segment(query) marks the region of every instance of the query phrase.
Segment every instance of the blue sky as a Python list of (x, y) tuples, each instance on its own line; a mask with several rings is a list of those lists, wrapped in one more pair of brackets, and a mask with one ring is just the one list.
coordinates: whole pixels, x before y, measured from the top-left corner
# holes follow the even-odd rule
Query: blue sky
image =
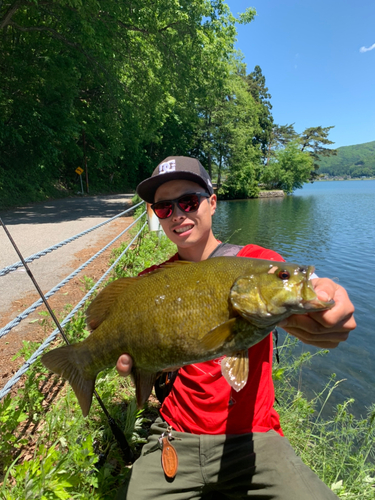
[(306, 127), (336, 125), (328, 137), (335, 142), (333, 148), (375, 141), (375, 0), (359, 0), (355, 2), (347, 0), (298, 0), (233, 0), (226, 1), (234, 15), (252, 6), (258, 11), (254, 21), (248, 25), (238, 25), (237, 48), (244, 54), (249, 74), (257, 64), (261, 67), (272, 99), (274, 122), (282, 125), (294, 123), (297, 132), (302, 132)]

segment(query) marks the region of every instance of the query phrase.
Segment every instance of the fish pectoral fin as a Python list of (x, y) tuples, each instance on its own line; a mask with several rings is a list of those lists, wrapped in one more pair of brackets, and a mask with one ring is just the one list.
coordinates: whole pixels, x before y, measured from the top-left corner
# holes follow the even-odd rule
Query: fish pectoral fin
[(143, 278), (141, 277), (135, 277), (133, 278), (120, 278), (107, 285), (90, 304), (86, 311), (86, 323), (91, 330), (95, 330), (107, 317), (112, 306), (119, 296), (123, 293), (124, 289)]
[(150, 372), (134, 367), (132, 371), (132, 376), (134, 384), (135, 384), (136, 392), (137, 405), (140, 410), (149, 397), (151, 393), (155, 383), (158, 373)]
[(246, 385), (248, 378), (249, 369), (249, 365), (248, 350), (242, 350), (231, 356), (228, 356), (223, 359), (221, 363), (221, 368), (222, 374), (232, 388), (238, 392)]
[(94, 392), (96, 375), (92, 378), (86, 378), (84, 377), (80, 368), (76, 363), (73, 355), (75, 348), (75, 344), (54, 349), (43, 355), (41, 359), (42, 363), (50, 370), (68, 380), (75, 393), (81, 408), (84, 418), (88, 415), (91, 406), (93, 393)]
[(210, 350), (218, 348), (231, 338), (236, 320), (236, 318), (232, 318), (216, 327), (207, 333), (199, 342), (202, 349)]

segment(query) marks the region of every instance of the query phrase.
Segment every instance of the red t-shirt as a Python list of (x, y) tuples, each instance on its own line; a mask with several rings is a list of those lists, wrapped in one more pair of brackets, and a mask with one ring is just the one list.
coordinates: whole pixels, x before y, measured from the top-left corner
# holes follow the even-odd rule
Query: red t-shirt
[[(274, 389), (272, 377), (273, 342), (271, 334), (259, 343), (249, 349), (249, 375), (247, 383), (243, 389), (238, 392), (232, 389), (221, 374), (220, 362), (222, 358), (214, 360), (195, 364), (180, 368), (170, 393), (164, 401), (161, 410), (162, 417), (177, 431), (188, 432), (195, 434), (240, 434), (254, 432), (266, 432), (273, 429), (282, 436), (278, 413), (273, 409), (274, 399)], [(275, 252), (255, 245), (247, 245), (240, 250), (238, 257), (248, 257), (279, 261), (283, 260), (281, 256)], [(142, 273), (148, 272), (160, 266), (153, 266)], [(178, 260), (177, 253), (168, 262)]]

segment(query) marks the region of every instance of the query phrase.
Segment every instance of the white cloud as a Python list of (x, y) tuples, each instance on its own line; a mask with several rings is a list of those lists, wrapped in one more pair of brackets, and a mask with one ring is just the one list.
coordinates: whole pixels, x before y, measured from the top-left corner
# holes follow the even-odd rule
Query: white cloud
[(373, 45), (367, 48), (363, 46), (363, 47), (360, 48), (360, 52), (362, 53), (373, 50), (374, 48), (375, 50), (375, 42)]

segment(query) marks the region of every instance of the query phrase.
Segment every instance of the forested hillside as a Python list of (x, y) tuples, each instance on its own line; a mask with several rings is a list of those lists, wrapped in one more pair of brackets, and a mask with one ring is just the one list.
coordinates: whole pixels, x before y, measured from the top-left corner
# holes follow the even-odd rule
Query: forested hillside
[(224, 198), (243, 198), (256, 196), (260, 186), (283, 189), (289, 193), (316, 175), (316, 153), (332, 154), (324, 145), (331, 144), (327, 137), (331, 127), (312, 127), (297, 135), (292, 126), (278, 126), (273, 121), (271, 99), (260, 66), (249, 73), (240, 53), (235, 51), (236, 25), (251, 23), (256, 11), (251, 7), (235, 18), (222, 0), (163, 0), (101, 1), (61, 0), (25, 2), (15, 0), (0, 3), (0, 208), (75, 192), (81, 188), (76, 168), (81, 166), (85, 192), (108, 192), (133, 188), (153, 170), (159, 161), (169, 155), (189, 155), (199, 158), (218, 183), (220, 196)]
[(366, 176), (375, 177), (375, 141), (357, 145), (341, 147), (337, 149), (337, 156), (325, 157), (320, 158), (319, 166), (319, 173), (325, 173), (331, 176), (350, 176), (355, 178), (358, 177)]

